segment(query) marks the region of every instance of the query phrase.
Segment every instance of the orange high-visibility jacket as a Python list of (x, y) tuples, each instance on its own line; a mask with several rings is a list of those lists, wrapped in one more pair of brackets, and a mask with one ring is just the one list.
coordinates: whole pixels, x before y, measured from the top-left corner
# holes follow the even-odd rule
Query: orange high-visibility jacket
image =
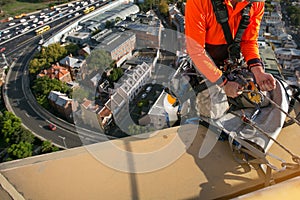
[[(185, 30), (187, 51), (197, 68), (206, 78), (212, 82), (216, 82), (222, 75), (222, 71), (218, 69), (209, 57), (205, 56), (206, 54), (205, 48), (210, 55), (215, 59), (211, 53), (215, 49), (215, 53), (228, 56), (227, 48), (223, 48), (223, 50), (219, 51), (218, 47), (226, 46), (226, 40), (223, 31), (222, 26), (217, 22), (211, 1), (212, 0), (187, 0), (185, 12)], [(242, 54), (246, 62), (250, 60), (258, 60), (260, 59), (257, 41), (260, 27), (260, 23), (264, 13), (264, 2), (253, 2), (250, 11), (250, 23), (247, 28), (246, 28), (242, 37), (240, 45)], [(225, 5), (227, 6), (228, 14), (228, 21), (233, 37), (234, 38), (238, 29), (239, 23), (241, 19), (241, 11), (249, 2), (245, 0), (236, 4), (234, 9), (230, 0), (224, 0)], [(206, 49), (209, 45), (210, 49)]]

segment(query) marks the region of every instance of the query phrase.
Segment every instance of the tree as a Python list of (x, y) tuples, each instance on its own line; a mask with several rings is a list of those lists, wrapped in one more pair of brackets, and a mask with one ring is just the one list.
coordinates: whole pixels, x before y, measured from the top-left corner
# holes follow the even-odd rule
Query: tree
[(86, 60), (87, 60), (87, 67), (89, 70), (93, 70), (97, 71), (104, 72), (106, 68), (110, 66), (110, 64), (114, 61), (110, 58), (112, 57), (106, 52), (104, 50), (98, 49), (99, 50), (92, 51), (90, 55), (88, 56)]
[(17, 117), (12, 113), (7, 111), (6, 110), (0, 120), (0, 129), (4, 139), (6, 142), (7, 143), (14, 144), (12, 143), (16, 144), (20, 142), (24, 142), (33, 143), (34, 141), (34, 137), (30, 131), (26, 129), (21, 126), (21, 119)]
[(50, 63), (48, 63), (46, 58), (35, 58), (31, 60), (29, 64), (29, 71), (31, 74), (35, 74), (39, 73), (42, 69), (45, 69), (50, 67)]
[(34, 81), (34, 85), (32, 87), (33, 92), (37, 100), (37, 102), (45, 108), (47, 109), (49, 108), (48, 97), (49, 93), (52, 91), (57, 91), (68, 94), (71, 93), (71, 89), (64, 83), (56, 79), (50, 79), (49, 77), (45, 76), (46, 77), (39, 78)]
[(44, 141), (43, 142), (41, 148), (42, 153), (47, 153), (57, 151), (59, 150), (59, 148), (53, 145), (52, 144), (50, 141), (46, 140)]
[(21, 119), (17, 117), (12, 113), (7, 111), (5, 111), (3, 115), (2, 117), (1, 115), (1, 124), (0, 122), (1, 133), (2, 133), (6, 143), (13, 143), (17, 140), (13, 138), (16, 133), (18, 135), (21, 131)]
[(116, 24), (119, 22), (123, 20), (119, 17), (116, 17), (115, 20), (115, 24)]
[(73, 43), (69, 43), (71, 44), (66, 45), (65, 48), (66, 49), (68, 54), (77, 55), (78, 55), (78, 50), (80, 49), (78, 45)]
[(67, 55), (68, 55), (68, 50), (71, 54), (75, 52), (80, 48), (76, 45), (69, 45), (65, 47), (60, 45), (59, 43), (53, 43), (55, 44), (51, 44), (47, 47), (43, 47), (40, 52), (41, 53), (36, 54), (34, 59), (31, 60), (29, 66), (29, 71), (32, 75), (33, 74), (39, 73), (42, 69), (46, 69), (48, 68), (53, 64), (57, 62), (63, 58)]
[(72, 97), (78, 101), (80, 103), (82, 103), (84, 98), (88, 98), (89, 94), (89, 91), (83, 88), (79, 87), (80, 88), (75, 88), (72, 93), (73, 94)]
[(45, 54), (47, 58), (47, 60), (49, 63), (54, 63), (65, 57), (68, 53), (65, 47), (60, 45), (59, 43), (54, 43), (52, 44), (51, 44), (46, 48), (45, 49), (44, 55)]
[(67, 93), (70, 92), (71, 89), (64, 83), (56, 79), (51, 79), (47, 76), (36, 79), (34, 82), (34, 84), (32, 88), (35, 95), (49, 95), (49, 94), (52, 90), (59, 91), (63, 93)]
[(114, 25), (114, 21), (110, 20), (107, 20), (105, 24), (105, 28), (108, 29), (113, 27)]
[(165, 0), (161, 0), (160, 4), (159, 5), (159, 9), (160, 13), (164, 15), (164, 16), (168, 16), (169, 11), (169, 7), (167, 1)]
[(153, 131), (156, 130), (152, 127), (145, 126), (141, 126), (133, 124), (134, 125), (131, 125), (128, 127), (129, 131), (129, 135), (137, 135)]
[(33, 134), (29, 130), (24, 128), (24, 127), (21, 126), (21, 130), (20, 134), (18, 134), (16, 138), (16, 142), (14, 143), (17, 143), (21, 142), (21, 141), (30, 143), (32, 144), (34, 142), (35, 138)]
[(116, 82), (123, 74), (123, 70), (120, 68), (113, 68), (113, 69), (110, 74), (109, 76), (109, 80), (112, 82)]
[(7, 150), (7, 152), (10, 158), (15, 159), (20, 159), (31, 156), (32, 154), (33, 144), (31, 144), (28, 142), (21, 142), (17, 144), (12, 144)]

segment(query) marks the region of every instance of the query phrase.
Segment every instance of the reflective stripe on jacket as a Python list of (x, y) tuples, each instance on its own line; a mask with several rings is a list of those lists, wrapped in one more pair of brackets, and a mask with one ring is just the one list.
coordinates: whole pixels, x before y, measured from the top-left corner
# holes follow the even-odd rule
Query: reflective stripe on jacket
[[(226, 50), (226, 40), (223, 31), (222, 26), (217, 22), (211, 1), (212, 0), (187, 0), (185, 12), (185, 29), (187, 50), (193, 61), (201, 73), (212, 82), (216, 82), (221, 77), (222, 73), (219, 69), (211, 64), (205, 65), (212, 60), (204, 57), (205, 52), (203, 46), (214, 60), (219, 56), (210, 54), (215, 52), (221, 55), (227, 57), (228, 53)], [(264, 2), (253, 2), (250, 11), (250, 23), (245, 30), (240, 44), (241, 48), (241, 51), (246, 62), (253, 59), (260, 59), (257, 41), (260, 27), (260, 23), (264, 13)], [(233, 37), (234, 38), (238, 28), (241, 17), (241, 11), (249, 2), (245, 0), (236, 4), (234, 9), (230, 0), (224, 0), (228, 11), (228, 21)], [(211, 47), (216, 48), (221, 47), (219, 52), (218, 48), (213, 52)]]

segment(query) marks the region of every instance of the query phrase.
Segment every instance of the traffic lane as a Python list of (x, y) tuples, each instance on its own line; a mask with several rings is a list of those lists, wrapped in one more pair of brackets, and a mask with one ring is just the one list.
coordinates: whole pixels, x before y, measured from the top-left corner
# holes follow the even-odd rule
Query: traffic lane
[[(16, 92), (16, 90), (8, 87), (7, 94), (9, 98), (9, 102), (13, 111), (15, 115), (22, 119), (22, 123), (27, 127), (33, 132), (48, 140), (50, 140), (56, 144), (63, 146), (62, 140), (56, 137), (58, 136), (51, 134), (50, 134), (49, 130), (45, 128), (49, 123), (33, 110), (31, 105), (28, 104), (29, 100), (25, 98), (24, 93), (23, 95), (21, 91)], [(69, 148), (81, 146), (82, 144), (81, 140), (80, 140), (79, 136), (66, 130), (61, 128), (58, 125), (56, 132), (66, 138), (67, 147)], [(21, 81), (17, 81), (20, 83), (15, 87), (19, 88), (21, 87), (20, 82)]]
[[(58, 138), (50, 134), (49, 130), (41, 130), (41, 128), (47, 126), (48, 122), (41, 118), (29, 103), (31, 100), (27, 99), (26, 95), (23, 93), (22, 89), (23, 68), (25, 67), (21, 63), (27, 59), (31, 55), (21, 56), (18, 63), (11, 69), (11, 73), (10, 78), (8, 81), (6, 93), (11, 107), (16, 115), (21, 118), (24, 125), (29, 128), (34, 132), (42, 135), (40, 136), (45, 138), (54, 142), (58, 142), (58, 145), (62, 146), (61, 139)], [(74, 147), (81, 146), (82, 143), (77, 135), (72, 135), (68, 132), (58, 129), (59, 134), (64, 136), (66, 139), (67, 147)], [(24, 89), (29, 89), (28, 87)]]
[[(19, 101), (17, 107), (13, 106), (12, 107), (12, 108), (14, 112), (18, 117), (22, 119), (22, 123), (29, 129), (38, 137), (40, 136), (41, 137), (47, 140), (49, 140), (55, 144), (63, 147), (70, 148), (82, 146), (82, 144), (81, 140), (78, 135), (77, 135), (66, 130), (58, 126), (57, 127), (55, 131), (50, 130), (49, 127), (50, 122), (46, 121), (40, 116), (36, 113), (31, 110), (29, 104), (26, 104), (27, 101), (24, 99)], [(66, 146), (65, 146), (63, 141), (61, 137), (65, 137)]]
[[(57, 28), (56, 26), (60, 27), (65, 26), (65, 23), (70, 23), (76, 20), (82, 16), (83, 15), (73, 16), (71, 17), (73, 18), (68, 18), (69, 13), (66, 13), (66, 14), (56, 19), (54, 19), (50, 21), (45, 22), (45, 23), (34, 28), (32, 28), (28, 30), (23, 33), (16, 34), (17, 30), (13, 31), (13, 29), (10, 34), (11, 34), (11, 37), (10, 38), (3, 41), (0, 41), (1, 46), (4, 46), (8, 48), (10, 47), (12, 43), (10, 42), (13, 42), (17, 44), (23, 43), (25, 41), (34, 38), (32, 37), (39, 37), (37, 36), (36, 36), (35, 31), (36, 30), (46, 25), (50, 25), (50, 27), (54, 27)], [(20, 25), (16, 26), (20, 28), (20, 30), (25, 28), (21, 23)]]

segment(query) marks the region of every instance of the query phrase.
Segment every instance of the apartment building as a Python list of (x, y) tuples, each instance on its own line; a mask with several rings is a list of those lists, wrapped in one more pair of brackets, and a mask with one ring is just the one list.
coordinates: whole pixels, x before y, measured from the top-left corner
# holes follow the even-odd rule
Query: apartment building
[(283, 64), (284, 61), (291, 61), (295, 59), (300, 59), (300, 50), (291, 48), (276, 48), (275, 50), (275, 54), (277, 58), (278, 59), (280, 64)]
[(132, 51), (135, 49), (136, 45), (136, 37), (134, 33), (127, 31), (123, 31), (125, 32), (115, 32), (108, 35), (100, 42), (101, 43), (94, 48), (96, 49), (100, 49), (104, 50), (111, 56), (112, 60), (115, 60), (116, 62), (117, 67), (121, 66), (122, 63), (126, 60), (132, 56)]
[(160, 20), (153, 14), (146, 14), (144, 15), (137, 15), (137, 16), (134, 20), (134, 21), (130, 20), (126, 20), (119, 23), (118, 26), (135, 33), (136, 37), (136, 43), (137, 49), (148, 48), (153, 48), (157, 49), (160, 48), (161, 37), (162, 25)]

